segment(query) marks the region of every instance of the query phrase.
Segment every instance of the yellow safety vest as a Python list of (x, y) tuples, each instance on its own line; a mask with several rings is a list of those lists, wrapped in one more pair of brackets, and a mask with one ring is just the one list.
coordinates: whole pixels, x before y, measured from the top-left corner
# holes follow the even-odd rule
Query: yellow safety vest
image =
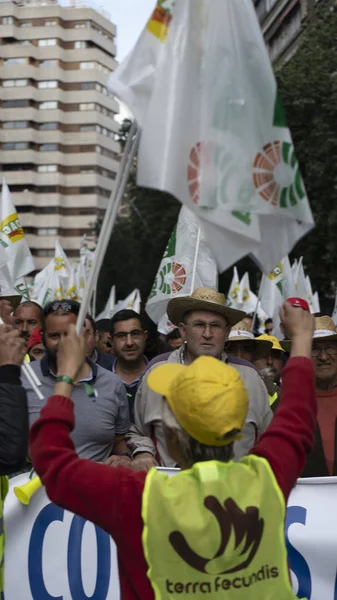
[(183, 471), (172, 477), (152, 469), (146, 479), (143, 497), (142, 516), (144, 524), (143, 535), (143, 548), (149, 568), (148, 574), (157, 600), (177, 599), (186, 600), (216, 600), (222, 598), (229, 600), (296, 600), (290, 584), (284, 535), (285, 502), (269, 463), (264, 459), (252, 455), (237, 462), (223, 463), (216, 461), (195, 464), (190, 470)]
[(8, 478), (3, 475), (0, 479), (0, 541), (0, 598), (3, 599), (4, 587), (4, 562), (5, 540), (5, 533), (4, 518), (3, 513), (4, 501), (8, 491)]
[(275, 392), (273, 395), (269, 394), (268, 393), (269, 399), (270, 406), (272, 406), (277, 399), (278, 397), (278, 392)]

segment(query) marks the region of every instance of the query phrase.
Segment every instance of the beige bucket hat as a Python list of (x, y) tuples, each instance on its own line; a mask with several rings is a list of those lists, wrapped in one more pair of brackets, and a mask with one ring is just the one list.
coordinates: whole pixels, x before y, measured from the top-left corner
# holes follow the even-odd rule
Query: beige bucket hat
[(234, 326), (233, 326), (231, 330), (227, 341), (225, 345), (225, 350), (230, 351), (232, 341), (233, 342), (239, 342), (252, 341), (254, 345), (254, 360), (258, 360), (268, 355), (271, 350), (273, 346), (271, 341), (264, 340), (260, 340), (254, 336), (245, 322), (241, 321)]
[[(313, 340), (322, 340), (337, 341), (337, 336), (336, 327), (331, 317), (327, 316), (315, 317), (315, 329), (313, 335)], [(291, 345), (291, 340), (285, 340), (281, 341), (281, 345), (286, 351), (290, 351)]]
[(226, 318), (230, 326), (232, 327), (246, 316), (245, 312), (231, 308), (226, 305), (226, 300), (225, 295), (209, 288), (197, 288), (191, 296), (174, 298), (169, 301), (167, 309), (167, 313), (170, 321), (176, 325), (183, 321), (183, 318), (186, 313), (191, 311), (200, 310), (210, 311), (215, 313), (220, 314)]

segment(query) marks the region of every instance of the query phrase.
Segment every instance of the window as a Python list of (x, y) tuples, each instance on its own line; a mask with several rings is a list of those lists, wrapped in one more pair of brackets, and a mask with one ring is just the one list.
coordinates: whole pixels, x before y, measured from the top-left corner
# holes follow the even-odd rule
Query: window
[(96, 65), (96, 63), (92, 61), (93, 62), (80, 62), (80, 69), (94, 69)]
[(3, 104), (3, 108), (19, 108), (28, 107), (29, 105), (29, 100), (12, 100), (8, 101), (4, 101)]
[(77, 49), (84, 49), (88, 47), (88, 43), (85, 41), (75, 41), (74, 44), (74, 48)]
[[(38, 249), (35, 251), (35, 255), (41, 257), (49, 257), (54, 256), (55, 252), (55, 250), (53, 249)], [(55, 211), (47, 211), (50, 212), (50, 213)]]
[(57, 21), (55, 20), (47, 20), (49, 21), (45, 21), (45, 26), (55, 26), (57, 25)]
[(91, 89), (95, 89), (95, 83), (91, 82), (84, 82), (80, 83), (80, 89), (83, 90)]
[(28, 64), (28, 58), (7, 58), (9, 59), (4, 59), (4, 63), (3, 61), (4, 66), (13, 65), (19, 65)]
[(87, 28), (85, 27), (90, 26), (86, 23), (76, 23), (74, 26), (75, 29), (83, 28)]
[(48, 67), (57, 66), (57, 60), (53, 59), (49, 59), (51, 60), (46, 60), (40, 61), (40, 66), (43, 67)]
[(20, 27), (30, 27), (32, 26), (32, 22), (22, 22), (18, 25), (20, 25)]
[(38, 229), (37, 230), (37, 235), (57, 235), (57, 228), (40, 228)]
[(38, 82), (38, 88), (40, 89), (53, 88), (57, 88), (58, 82), (56, 81), (42, 81)]
[(80, 168), (80, 173), (83, 174), (92, 174), (96, 172), (95, 169), (95, 167), (83, 167), (85, 168)]
[(5, 129), (18, 129), (25, 128), (29, 127), (29, 122), (27, 121), (10, 121), (6, 122), (3, 122), (3, 123), (2, 127)]
[(2, 144), (2, 149), (5, 150), (24, 150), (28, 148), (28, 142), (8, 142), (10, 143), (6, 143)]
[(39, 151), (56, 151), (57, 149), (57, 144), (41, 144), (39, 147)]
[(14, 18), (11, 16), (7, 16), (2, 18), (2, 24), (5, 25), (13, 24), (14, 22)]
[(39, 165), (37, 171), (43, 173), (57, 172), (58, 168), (57, 165), (50, 164), (52, 165)]
[(28, 80), (26, 79), (17, 79), (15, 80), (4, 80), (2, 84), (4, 88), (5, 87), (23, 87), (28, 85)]
[(57, 40), (55, 39), (40, 39), (42, 40), (38, 40), (38, 46), (56, 46), (57, 44)]
[(47, 101), (39, 104), (39, 108), (40, 110), (51, 109), (57, 109), (58, 107), (58, 102), (56, 101)]
[(82, 111), (91, 110), (95, 110), (95, 103), (80, 103), (79, 106), (79, 110)]
[(56, 122), (46, 122), (48, 123), (43, 123), (39, 124), (39, 130), (57, 130), (58, 126), (58, 123)]
[(80, 126), (79, 130), (83, 132), (91, 131), (95, 131), (96, 130), (96, 126), (94, 125), (83, 125), (85, 126)]

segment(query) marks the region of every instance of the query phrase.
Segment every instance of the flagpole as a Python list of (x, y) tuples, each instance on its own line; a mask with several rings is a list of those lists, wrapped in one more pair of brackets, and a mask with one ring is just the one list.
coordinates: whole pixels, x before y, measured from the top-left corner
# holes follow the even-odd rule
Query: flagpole
[(194, 260), (192, 276), (191, 287), (191, 294), (193, 293), (195, 285), (196, 275), (199, 251), (200, 246), (201, 232), (201, 228), (199, 225), (198, 230), (196, 244), (195, 258)]
[(123, 197), (139, 142), (140, 136), (140, 131), (137, 127), (136, 121), (134, 121), (131, 127), (120, 165), (116, 182), (115, 191), (111, 195), (107, 209), (104, 218), (96, 249), (95, 254), (94, 263), (91, 269), (81, 304), (76, 326), (77, 333), (79, 334), (84, 322), (87, 313), (94, 288), (107, 248), (112, 230), (116, 219), (120, 203)]

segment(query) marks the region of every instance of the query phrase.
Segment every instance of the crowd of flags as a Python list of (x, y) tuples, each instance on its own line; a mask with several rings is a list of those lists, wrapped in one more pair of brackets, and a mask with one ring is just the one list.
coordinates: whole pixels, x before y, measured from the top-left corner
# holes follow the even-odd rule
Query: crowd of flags
[[(137, 163), (137, 181), (139, 185), (164, 191), (173, 195), (183, 204), (178, 221), (169, 241), (146, 305), (147, 312), (165, 333), (171, 326), (165, 313), (169, 298), (191, 294), (196, 287), (218, 288), (218, 273), (236, 264), (243, 256), (250, 255), (262, 270), (260, 290), (251, 291), (248, 272), (240, 278), (235, 267), (228, 295), (229, 305), (257, 315), (262, 323), (267, 316), (277, 320), (279, 308), (286, 297), (295, 296), (305, 298), (313, 312), (319, 312), (319, 299), (304, 271), (302, 259), (290, 266), (288, 255), (299, 239), (314, 227), (314, 222), (280, 99), (275, 79), (252, 1), (228, 2), (221, 0), (158, 0), (157, 5), (135, 47), (109, 78), (108, 87), (133, 113), (141, 133)], [(77, 261), (71, 263), (58, 240), (53, 258), (26, 288), (25, 276), (36, 269), (7, 186), (4, 181), (2, 189), (1, 210), (0, 286), (6, 282), (25, 298), (30, 297), (42, 306), (53, 300), (68, 298), (81, 301), (92, 269), (100, 270), (100, 260), (83, 239)], [(122, 301), (116, 302), (116, 288), (113, 284), (105, 308), (98, 318), (109, 318), (120, 308), (132, 308), (140, 312), (140, 292), (136, 289)], [(94, 296), (91, 308), (96, 317)]]

